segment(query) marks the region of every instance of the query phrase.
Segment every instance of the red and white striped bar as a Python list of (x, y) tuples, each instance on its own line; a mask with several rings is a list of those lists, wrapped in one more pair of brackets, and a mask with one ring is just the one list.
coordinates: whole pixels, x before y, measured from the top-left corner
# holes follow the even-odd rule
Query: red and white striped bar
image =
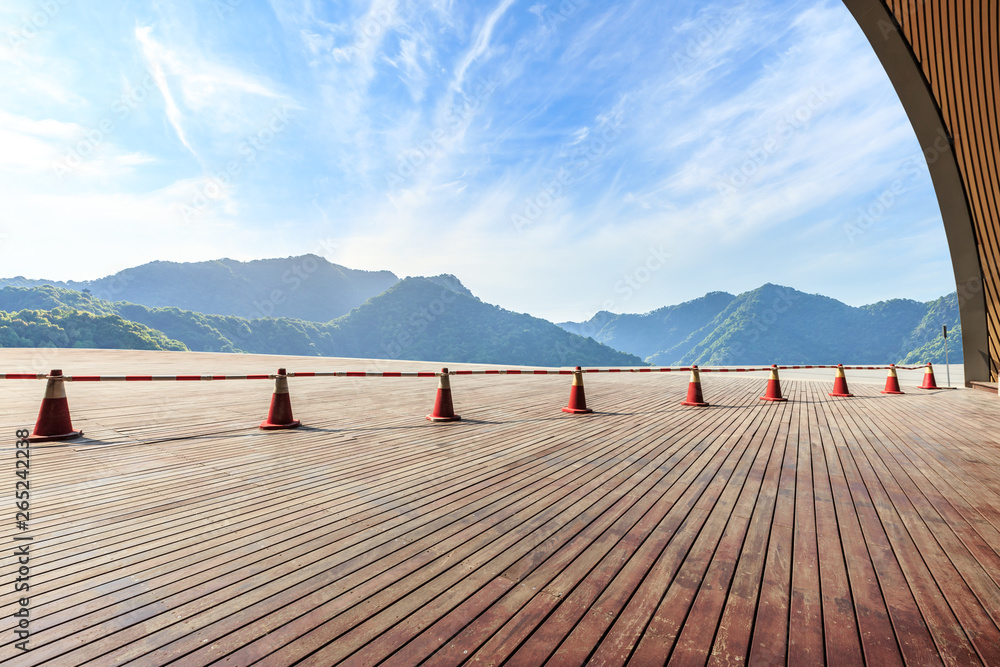
[[(683, 367), (636, 367), (614, 368), (589, 368), (581, 369), (585, 373), (654, 373), (677, 372), (689, 372), (693, 368), (689, 366)], [(745, 368), (705, 368), (699, 367), (699, 372), (718, 372), (722, 373), (739, 372), (763, 372), (772, 370), (772, 366), (756, 368), (751, 367)], [(830, 368), (836, 368), (835, 365)]]
[(273, 374), (248, 374), (246, 375), (122, 375), (104, 376), (86, 375), (62, 376), (63, 380), (69, 382), (130, 382), (153, 381), (201, 381), (244, 380), (257, 380), (272, 379), (277, 376)]
[[(772, 370), (772, 367), (764, 367), (756, 368), (752, 367), (744, 368), (704, 368), (699, 367), (699, 371), (702, 373), (711, 373), (715, 372), (722, 373), (729, 373), (736, 372), (734, 373), (753, 372), (763, 372)], [(780, 369), (783, 367), (777, 367)]]
[(382, 372), (360, 371), (332, 371), (328, 372), (298, 372), (288, 373), (287, 377), (438, 377), (442, 373), (429, 371), (406, 371), (398, 372), (386, 371)]
[(61, 376), (50, 376), (42, 372), (41, 374), (0, 374), (0, 379), (47, 379), (51, 377), (55, 377), (67, 382), (124, 382), (147, 381), (196, 381), (275, 379), (275, 374), (220, 375), (111, 375), (107, 376), (89, 375)]
[[(126, 382), (149, 381), (209, 381), (274, 379), (278, 375), (273, 374), (213, 375), (206, 374), (198, 375), (78, 375), (62, 376), (63, 380), (69, 382)], [(427, 371), (328, 371), (324, 372), (288, 372), (287, 377), (349, 377), (363, 378), (376, 377), (419, 378), (440, 376), (441, 372)], [(574, 369), (475, 369), (447, 371), (449, 375), (573, 375)], [(692, 366), (678, 367), (634, 367), (612, 368), (582, 368), (582, 373), (645, 373), (690, 372)], [(729, 373), (766, 372), (772, 370), (771, 366), (756, 367), (724, 368), (698, 367), (701, 373)], [(0, 379), (48, 379), (48, 374), (8, 373), (0, 375)], [(775, 367), (779, 370), (823, 369), (838, 369), (839, 365), (791, 365)], [(843, 366), (843, 370), (888, 370), (890, 366)], [(895, 366), (897, 370), (923, 370), (927, 365), (914, 366)]]
[(567, 370), (559, 369), (560, 370), (540, 369), (535, 370), (517, 369), (485, 369), (483, 370), (463, 370), (449, 371), (449, 375), (573, 375), (575, 371), (571, 369)]
[[(591, 368), (581, 369), (585, 373), (621, 373), (630, 372), (635, 373), (678, 372), (686, 372), (692, 370), (691, 366), (683, 367), (637, 367), (615, 368)], [(732, 373), (755, 372), (766, 372), (772, 370), (771, 365), (761, 367), (729, 367), (723, 368), (699, 367), (699, 371), (705, 373)], [(840, 365), (784, 365), (775, 367), (780, 370), (821, 369), (838, 369)], [(888, 370), (890, 365), (882, 366), (843, 366), (844, 370)], [(908, 367), (904, 366), (894, 366), (898, 370), (917, 370), (926, 368), (926, 365)]]

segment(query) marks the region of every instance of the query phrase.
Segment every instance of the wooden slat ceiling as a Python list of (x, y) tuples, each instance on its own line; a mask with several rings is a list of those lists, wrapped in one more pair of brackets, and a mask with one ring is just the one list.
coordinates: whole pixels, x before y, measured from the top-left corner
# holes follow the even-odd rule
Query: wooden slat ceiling
[(944, 126), (951, 138), (959, 172), (964, 186), (977, 247), (983, 281), (991, 379), (997, 379), (1000, 362), (1000, 172), (1000, 127), (998, 123), (998, 101), (1000, 93), (1000, 5), (995, 0), (882, 0), (895, 19), (938, 106)]

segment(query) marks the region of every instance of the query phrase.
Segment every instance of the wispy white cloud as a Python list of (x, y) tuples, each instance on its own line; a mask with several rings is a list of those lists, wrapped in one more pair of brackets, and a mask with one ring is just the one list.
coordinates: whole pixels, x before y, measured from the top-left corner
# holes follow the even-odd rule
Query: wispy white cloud
[(462, 91), (468, 69), (478, 60), (488, 53), (493, 32), (497, 23), (514, 3), (516, 0), (502, 0), (485, 20), (479, 30), (475, 41), (460, 59), (454, 73), (451, 88), (455, 91)]
[[(680, 44), (699, 39), (691, 62), (651, 66), (663, 70), (659, 76), (643, 68), (609, 89), (617, 96), (587, 120), (568, 115), (565, 129), (533, 144), (530, 158), (491, 186), (473, 180), (465, 192), (478, 194), (473, 200), (431, 187), (447, 163), (436, 163), (382, 211), (366, 209), (366, 220), (384, 220), (394, 238), (366, 245), (394, 256), (408, 246), (419, 260), (401, 260), (412, 274), (435, 257), (480, 278), (480, 290), (513, 307), (558, 317), (571, 314), (551, 303), (551, 291), (527, 289), (529, 283), (542, 284), (543, 266), (565, 260), (564, 266), (588, 266), (586, 277), (572, 273), (590, 295), (613, 294), (622, 272), (641, 261), (650, 243), (688, 249), (642, 291), (614, 303), (614, 309), (640, 311), (716, 289), (748, 289), (767, 281), (803, 282), (818, 257), (850, 251), (840, 226), (874, 183), (889, 179), (915, 144), (910, 128), (871, 52), (843, 7), (824, 3), (792, 13), (741, 5), (722, 25), (704, 21), (721, 15), (721, 6), (708, 7), (680, 31)], [(714, 262), (738, 267), (755, 263), (747, 251), (789, 242), (814, 226), (817, 231), (802, 246), (816, 249), (749, 268), (736, 280), (731, 273), (708, 282), (675, 281), (666, 277), (698, 274), (701, 255), (711, 252)], [(494, 256), (515, 255), (524, 258), (524, 290), (508, 289), (511, 276), (482, 262), (481, 250), (470, 255), (463, 239), (477, 235)], [(588, 163), (554, 199), (543, 189), (562, 168)], [(510, 215), (544, 204), (541, 215), (516, 235)], [(599, 128), (614, 117), (622, 132), (604, 147), (596, 140)], [(427, 219), (448, 219), (434, 224), (433, 245), (427, 245)], [(560, 86), (563, 69), (538, 83)], [(588, 50), (574, 40), (573, 58), (585, 58)], [(465, 142), (474, 146), (486, 136), (481, 128)], [(601, 304), (596, 297), (575, 314)], [(752, 38), (750, 31), (771, 35), (767, 40)], [(550, 107), (545, 113), (550, 125), (557, 116)], [(686, 76), (684, 67), (691, 65), (698, 76)], [(710, 25), (712, 39), (699, 36)], [(373, 254), (349, 244), (361, 256)], [(602, 17), (605, 30), (614, 17)], [(492, 104), (484, 114), (498, 113)]]
[(201, 162), (201, 157), (191, 137), (192, 131), (210, 135), (225, 134), (236, 134), (250, 130), (277, 104), (298, 106), (290, 97), (270, 81), (214, 59), (188, 45), (182, 50), (167, 45), (164, 41), (153, 36), (153, 26), (137, 26), (135, 30), (135, 37), (156, 86), (163, 98), (165, 115), (181, 143)]
[(420, 44), (414, 39), (399, 39), (399, 55), (394, 59), (387, 56), (387, 61), (399, 69), (402, 77), (409, 89), (412, 100), (416, 103), (421, 102), (425, 95), (425, 89), (427, 81), (427, 75), (421, 64)]
[[(179, 259), (306, 253), (316, 238), (340, 237), (342, 264), (414, 275), (451, 271), (486, 300), (552, 318), (587, 317), (600, 307), (640, 312), (714, 289), (741, 290), (772, 280), (857, 301), (948, 285), (947, 250), (926, 172), (914, 179), (893, 209), (851, 246), (841, 227), (896, 177), (903, 159), (919, 153), (912, 131), (876, 58), (840, 0), (676, 3), (636, 0), (611, 5), (574, 0), (564, 2), (365, 0), (336, 3), (271, 0), (269, 7), (242, 2), (220, 20), (209, 6), (182, 0), (98, 15), (69, 3), (59, 22), (1, 70), (0, 195), (14, 203), (15, 219), (60, 234), (70, 219), (116, 239), (119, 257)], [(74, 177), (53, 186), (49, 163), (106, 119), (116, 122)], [(661, 245), (669, 247), (672, 260), (626, 299), (615, 286)], [(157, 234), (193, 233), (195, 251), (129, 233), (129, 220), (149, 220)], [(150, 97), (119, 117), (112, 102), (148, 74)], [(855, 274), (824, 290), (825, 272), (846, 254)], [(274, 109), (295, 109), (278, 133), (268, 125)], [(177, 209), (205, 199), (190, 223)], [(528, 225), (516, 229), (511, 216), (537, 210)], [(109, 45), (95, 45), (75, 34), (109, 35)], [(898, 239), (894, 263), (876, 260)], [(914, 257), (933, 269), (914, 276)], [(86, 246), (86, 235), (68, 232), (74, 243)], [(521, 270), (511, 273), (508, 258), (519, 257)]]
[(141, 47), (148, 64), (150, 72), (164, 100), (167, 118), (182, 144), (197, 158), (198, 154), (188, 140), (183, 125), (183, 117), (178, 107), (166, 77), (164, 66), (170, 55), (151, 36), (151, 27), (136, 27), (135, 36)]

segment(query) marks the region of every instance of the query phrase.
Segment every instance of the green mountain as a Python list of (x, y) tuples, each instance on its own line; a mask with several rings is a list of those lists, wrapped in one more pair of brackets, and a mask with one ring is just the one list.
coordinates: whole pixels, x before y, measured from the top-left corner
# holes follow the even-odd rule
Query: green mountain
[(0, 279), (0, 287), (34, 287), (46, 284), (80, 291), (87, 290), (96, 297), (110, 301), (125, 301), (152, 307), (176, 307), (197, 312), (250, 318), (283, 317), (325, 322), (345, 314), (370, 298), (383, 292), (397, 282), (398, 278), (389, 271), (374, 272), (349, 269), (329, 262), (320, 256), (311, 255), (244, 262), (228, 259), (190, 263), (156, 261), (132, 268), (97, 280), (61, 282), (22, 278)]
[(945, 349), (945, 341), (943, 335), (939, 335), (932, 340), (913, 350), (902, 359), (902, 363), (908, 365), (919, 365), (928, 362), (938, 364), (945, 363), (946, 358), (951, 363), (961, 363), (963, 359), (961, 326), (957, 325), (954, 330), (948, 329), (947, 355)]
[[(556, 324), (481, 302), (453, 275), (405, 279), (340, 316), (323, 322), (301, 319), (208, 314), (176, 306), (155, 307), (123, 301), (107, 301), (90, 294), (54, 286), (0, 289), (0, 346), (108, 347), (333, 356), (528, 365), (641, 365), (643, 359), (657, 365), (809, 364), (848, 363), (866, 364), (944, 362), (941, 323), (950, 327), (949, 360), (958, 364), (963, 359), (956, 293), (928, 303), (899, 299), (854, 308), (834, 299), (769, 284), (737, 296), (721, 292), (640, 315), (616, 315), (602, 311), (586, 322)], [(224, 293), (211, 297), (222, 303)]]
[(168, 338), (160, 332), (113, 314), (97, 314), (66, 308), (61, 308), (54, 310), (22, 310), (14, 312), (0, 312), (0, 347), (40, 347), (157, 350), (188, 350), (183, 343)]
[(599, 342), (607, 344), (617, 349), (625, 350), (644, 358), (679, 345), (689, 338), (693, 333), (702, 329), (737, 297), (724, 292), (712, 292), (700, 298), (677, 305), (664, 307), (645, 314), (624, 314), (618, 315), (605, 311), (598, 312), (594, 317), (582, 324), (567, 322), (558, 324), (567, 330), (580, 335), (592, 337)]
[[(790, 288), (769, 284), (737, 296), (716, 292), (690, 302), (640, 315), (597, 314), (604, 317), (594, 338), (607, 345), (643, 356), (647, 362), (658, 365), (811, 364), (849, 363), (880, 364), (892, 362), (921, 363), (944, 363), (940, 325), (947, 324), (951, 332), (960, 326), (956, 293), (929, 303), (897, 299), (854, 308), (832, 298), (800, 292)], [(958, 363), (962, 361), (960, 339), (949, 340), (949, 360)], [(568, 331), (583, 332), (596, 325), (589, 323), (561, 323)]]
[[(545, 320), (505, 310), (476, 299), (453, 275), (430, 278), (406, 278), (352, 310), (349, 314), (324, 323), (286, 318), (247, 318), (199, 313), (174, 307), (155, 308), (124, 302), (109, 302), (63, 288), (48, 286), (25, 288), (8, 287), (0, 290), (0, 310), (32, 308), (54, 312), (71, 312), (123, 318), (184, 343), (190, 350), (205, 351), (332, 356), (548, 366), (587, 365), (643, 365), (640, 358), (611, 349), (593, 340), (570, 333)], [(62, 346), (46, 339), (41, 343)]]
[[(912, 349), (902, 361), (909, 365), (928, 362), (935, 363), (944, 363), (946, 358), (953, 363), (959, 363), (963, 360), (962, 345), (962, 329), (959, 323), (959, 318), (957, 294), (951, 294), (929, 303), (927, 313), (908, 339), (905, 346)], [(945, 352), (945, 340), (940, 328), (942, 324), (948, 324), (947, 356)]]
[(927, 307), (926, 313), (918, 325), (906, 340), (904, 347), (909, 348), (916, 348), (929, 342), (940, 341), (943, 348), (942, 324), (948, 325), (949, 334), (949, 353), (954, 349), (961, 349), (960, 345), (952, 346), (951, 341), (954, 329), (954, 335), (961, 336), (958, 302), (957, 293), (954, 293), (923, 305)]
[(329, 323), (339, 329), (344, 343), (354, 345), (351, 356), (389, 358), (555, 366), (578, 365), (643, 365), (640, 358), (612, 349), (593, 340), (572, 334), (545, 320), (509, 311), (460, 292), (452, 291), (432, 279), (407, 278), (344, 317)]

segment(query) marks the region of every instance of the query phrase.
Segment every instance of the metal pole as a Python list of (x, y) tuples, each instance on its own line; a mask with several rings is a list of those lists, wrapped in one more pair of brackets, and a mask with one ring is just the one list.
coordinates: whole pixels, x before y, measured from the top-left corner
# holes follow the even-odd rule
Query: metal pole
[(948, 359), (947, 326), (942, 324), (944, 340), (945, 355), (946, 357), (946, 369), (947, 385), (950, 389), (951, 386), (950, 379), (950, 367), (948, 363)]

